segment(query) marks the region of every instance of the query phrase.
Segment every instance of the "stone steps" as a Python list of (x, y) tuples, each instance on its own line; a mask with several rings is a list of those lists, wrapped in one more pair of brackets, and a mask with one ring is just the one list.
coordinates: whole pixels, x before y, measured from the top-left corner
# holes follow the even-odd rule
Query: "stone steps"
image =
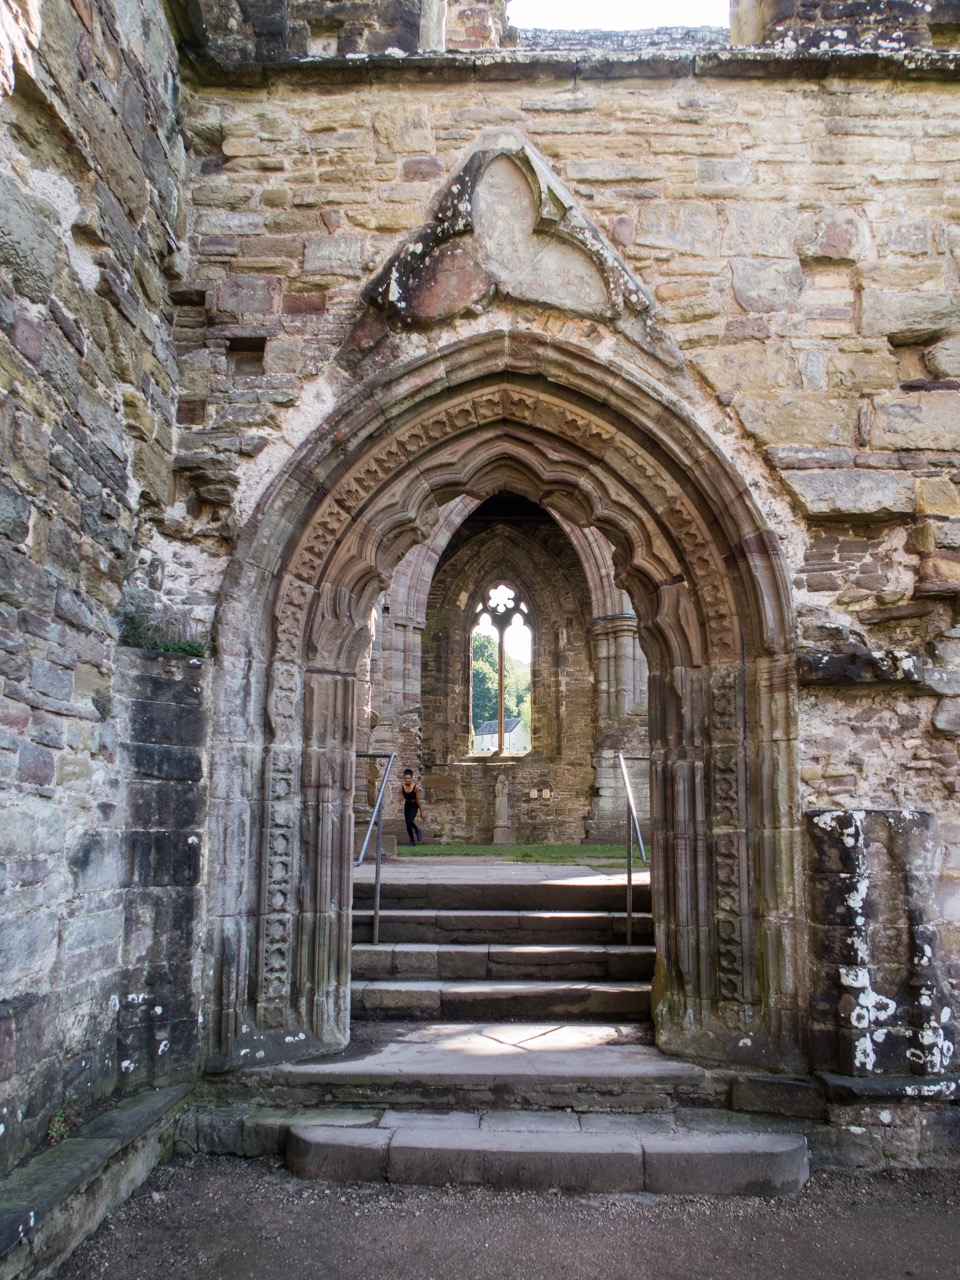
[[(472, 944), (483, 942), (500, 945), (568, 943), (585, 946), (625, 944), (626, 916), (624, 912), (558, 911), (398, 909), (386, 908), (380, 912), (379, 935), (381, 942)], [(355, 943), (370, 943), (372, 936), (373, 910), (368, 908), (355, 908), (353, 915), (353, 939)], [(648, 946), (653, 940), (653, 917), (647, 912), (633, 915), (633, 940)]]
[[(276, 1106), (357, 1105), (408, 1110), (571, 1109), (576, 1111), (671, 1112), (683, 1107), (714, 1109), (727, 1105), (729, 1085), (716, 1083), (700, 1066), (665, 1056), (644, 1040), (645, 1028), (623, 1022), (586, 1024), (551, 1021), (450, 1023), (439, 1020), (392, 1029), (390, 1022), (366, 1027), (362, 1037), (374, 1047), (348, 1052), (343, 1060), (321, 1059), (248, 1068), (244, 1073), (243, 1097)], [(231, 1096), (230, 1080), (224, 1080), (226, 1096)]]
[(297, 1177), (342, 1184), (385, 1182), (403, 1185), (484, 1185), (541, 1191), (560, 1190), (585, 1194), (637, 1193), (774, 1196), (795, 1194), (810, 1176), (806, 1137), (755, 1131), (713, 1132), (682, 1128), (659, 1117), (552, 1113), (410, 1113), (386, 1111), (372, 1122), (368, 1113), (341, 1113), (332, 1124), (329, 1117), (293, 1118), (284, 1138), (286, 1167)]
[[(385, 867), (381, 887), (380, 910), (607, 912), (622, 914), (626, 912), (626, 888), (622, 877), (588, 873), (582, 868), (573, 868), (571, 876), (544, 875), (540, 878), (509, 879), (504, 873), (512, 868), (482, 867), (473, 872), (473, 877), (439, 878), (442, 873), (425, 872), (422, 878), (399, 877), (396, 868)], [(372, 909), (374, 890), (372, 868), (362, 867), (357, 873), (354, 884), (354, 907), (363, 910)], [(649, 883), (645, 872), (644, 878), (635, 882), (633, 892), (633, 910), (635, 914), (649, 913), (651, 906)], [(400, 867), (401, 872), (408, 871), (409, 863)], [(521, 870), (536, 871), (532, 865)]]
[(649, 980), (653, 974), (655, 951), (653, 947), (544, 945), (393, 943), (385, 942), (379, 945), (354, 944), (352, 970), (355, 980), (392, 980), (491, 981), (556, 980), (627, 981)]
[(189, 1149), (284, 1157), (295, 1175), (337, 1183), (364, 1182), (483, 1185), (602, 1194), (642, 1192), (706, 1195), (775, 1195), (796, 1193), (808, 1178), (808, 1141), (817, 1143), (823, 1126), (811, 1119), (751, 1115), (732, 1110), (729, 1072), (714, 1072), (658, 1052), (635, 1024), (439, 1023), (367, 1024), (343, 1057), (260, 1066), (206, 1085), (211, 1105), (197, 1108), (184, 1135)]
[(629, 1021), (647, 1020), (650, 1015), (650, 984), (641, 982), (537, 981), (510, 981), (503, 979), (487, 981), (391, 980), (355, 981), (350, 985), (353, 1018), (377, 1017), (413, 1019), (472, 1020), (558, 1019), (564, 1021), (610, 1019)]
[(379, 942), (372, 944), (373, 869), (361, 869), (355, 877), (351, 1001), (353, 1019), (479, 1020), (649, 1021), (650, 986), (655, 959), (648, 879), (641, 875), (634, 889), (635, 920), (632, 946), (626, 947), (626, 885), (624, 876), (606, 876), (585, 868), (523, 865), (467, 866), (434, 861), (383, 868)]

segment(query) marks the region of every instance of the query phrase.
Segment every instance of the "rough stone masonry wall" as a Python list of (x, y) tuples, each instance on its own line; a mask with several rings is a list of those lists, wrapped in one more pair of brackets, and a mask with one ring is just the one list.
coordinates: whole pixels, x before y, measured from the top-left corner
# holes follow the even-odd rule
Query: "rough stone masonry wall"
[[(235, 88), (194, 84), (186, 97), (193, 169), (189, 281), (183, 282), (177, 336), (184, 357), (177, 500), (155, 535), (154, 553), (167, 564), (166, 594), (209, 618), (237, 526), (249, 518), (268, 481), (349, 384), (349, 370), (335, 358), (357, 316), (363, 285), (402, 240), (428, 221), (433, 194), (483, 134), (507, 128), (527, 137), (653, 294), (661, 323), (693, 375), (691, 405), (741, 472), (784, 547), (793, 581), (805, 670), (800, 712), (803, 804), (809, 810), (925, 810), (938, 816), (940, 850), (930, 911), (944, 955), (960, 955), (960, 815), (957, 802), (958, 654), (953, 612), (960, 584), (958, 228), (956, 194), (960, 172), (960, 106), (950, 58), (932, 59), (912, 78), (898, 57), (851, 65), (842, 59), (664, 53), (652, 62), (505, 56), (465, 68), (456, 62), (324, 67)], [(553, 332), (629, 361), (625, 342), (575, 315), (501, 301), (435, 328), (390, 339), (396, 360), (496, 327)], [(180, 539), (175, 557), (162, 535)]]
[[(123, 835), (131, 823), (124, 775), (152, 767), (132, 746), (120, 716), (116, 611), (124, 588), (141, 571), (140, 520), (172, 501), (170, 458), (177, 383), (164, 269), (175, 268), (185, 226), (184, 153), (177, 104), (177, 58), (167, 18), (159, 5), (122, 0), (0, 0), (0, 1173), (43, 1140), (54, 1109), (75, 1113), (117, 1087), (151, 1079), (136, 1028), (163, 999), (165, 923), (134, 888), (151, 884), (149, 864)], [(189, 1042), (178, 1027), (167, 1039), (175, 1048)]]

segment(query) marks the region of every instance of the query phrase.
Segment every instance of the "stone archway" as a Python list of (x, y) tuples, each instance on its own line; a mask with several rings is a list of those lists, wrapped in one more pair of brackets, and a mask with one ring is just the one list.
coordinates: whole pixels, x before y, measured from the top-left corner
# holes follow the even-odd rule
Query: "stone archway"
[[(263, 775), (250, 800), (224, 798), (237, 830), (246, 820), (245, 896), (235, 892), (214, 929), (212, 987), (218, 993), (221, 1061), (291, 1052), (290, 1046), (341, 1045), (349, 1035), (349, 968), (356, 679), (373, 605), (403, 554), (430, 535), (441, 505), (463, 495), (480, 500), (504, 488), (528, 497), (575, 528), (596, 528), (613, 545), (618, 581), (633, 601), (650, 667), (654, 889), (657, 936), (656, 1018), (660, 1047), (700, 1059), (797, 1068), (805, 1056), (799, 1007), (804, 943), (796, 800), (795, 685), (792, 613), (779, 548), (735, 472), (695, 423), (651, 393), (638, 376), (612, 375), (581, 352), (564, 349), (526, 334), (520, 342), (501, 332), (444, 352), (377, 384), (377, 395), (354, 396), (278, 480), (237, 560), (220, 617), (224, 695), (245, 703), (247, 739), (263, 709)], [(529, 374), (547, 353), (552, 373)], [(350, 443), (331, 453), (331, 437)]]

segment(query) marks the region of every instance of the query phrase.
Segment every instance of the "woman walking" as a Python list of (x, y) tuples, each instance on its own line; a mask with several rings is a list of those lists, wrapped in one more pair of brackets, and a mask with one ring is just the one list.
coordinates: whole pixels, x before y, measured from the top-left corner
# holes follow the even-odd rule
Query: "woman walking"
[(422, 821), (426, 819), (419, 787), (413, 780), (413, 771), (409, 768), (404, 770), (402, 783), (400, 787), (394, 812), (395, 817), (403, 804), (404, 817), (410, 845), (414, 847), (422, 841), (422, 830), (415, 824), (418, 815)]

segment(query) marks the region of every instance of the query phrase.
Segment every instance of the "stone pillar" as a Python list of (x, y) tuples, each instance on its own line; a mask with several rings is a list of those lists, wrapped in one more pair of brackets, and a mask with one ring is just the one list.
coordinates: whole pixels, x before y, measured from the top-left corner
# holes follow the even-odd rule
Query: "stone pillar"
[(637, 617), (631, 613), (592, 619), (592, 636), (595, 655), (598, 741), (592, 760), (595, 773), (593, 795), (587, 827), (591, 841), (621, 843), (626, 840), (627, 806), (617, 754), (621, 751), (630, 758), (628, 767), (642, 832), (647, 836), (649, 829), (649, 739), (646, 710), (647, 696), (647, 667), (639, 642)]
[(297, 993), (300, 1016), (324, 1045), (345, 1044), (349, 1038), (349, 999), (354, 828), (353, 805), (355, 777), (355, 677), (343, 673), (310, 671), (304, 678), (304, 735), (302, 847)]

